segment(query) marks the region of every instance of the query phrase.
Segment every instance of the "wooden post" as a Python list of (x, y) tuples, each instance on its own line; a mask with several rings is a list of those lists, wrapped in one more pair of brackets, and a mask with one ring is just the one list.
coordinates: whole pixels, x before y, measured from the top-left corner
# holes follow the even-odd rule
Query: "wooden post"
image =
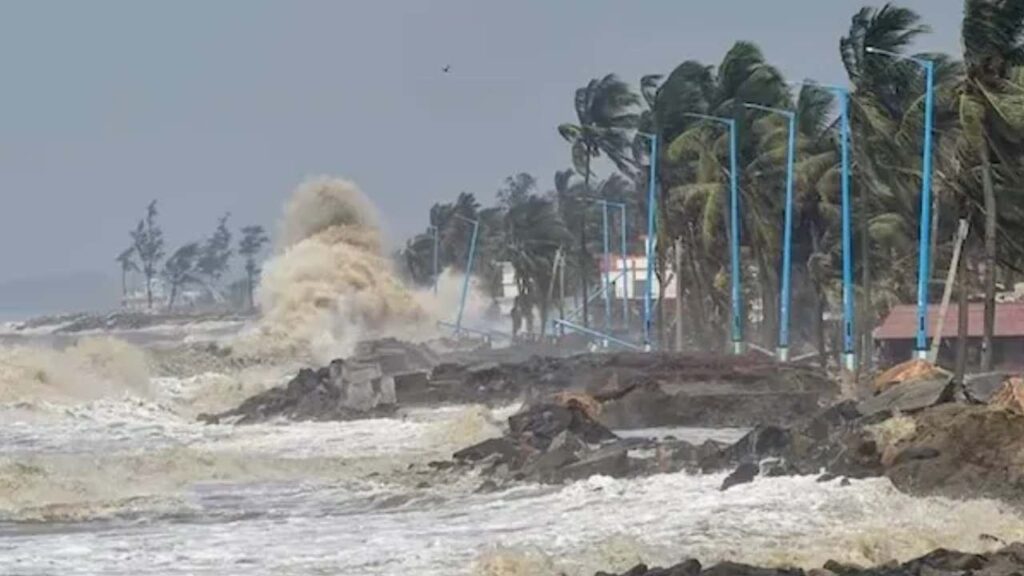
[(969, 227), (967, 220), (960, 219), (955, 239), (954, 248), (944, 287), (943, 295), (936, 324), (928, 359), (932, 364), (936, 364), (941, 344), (946, 314), (948, 309), (961, 255), (962, 247), (968, 235)]

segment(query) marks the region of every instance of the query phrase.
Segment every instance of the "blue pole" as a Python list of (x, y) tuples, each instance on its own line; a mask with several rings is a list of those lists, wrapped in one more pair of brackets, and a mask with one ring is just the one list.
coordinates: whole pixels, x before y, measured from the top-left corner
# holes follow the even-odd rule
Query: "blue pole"
[(788, 360), (789, 337), (791, 260), (792, 230), (793, 195), (793, 175), (795, 151), (796, 127), (795, 113), (787, 112), (789, 126), (787, 160), (786, 193), (784, 223), (784, 234), (782, 282), (782, 290), (780, 308), (780, 322), (778, 356), (779, 360), (784, 362)]
[(646, 275), (644, 305), (644, 350), (649, 351), (653, 348), (650, 335), (651, 326), (653, 270), (654, 247), (656, 192), (657, 134), (649, 135), (650, 143), (650, 165), (648, 203), (648, 223), (646, 247)]
[(455, 333), (457, 337), (461, 332), (461, 326), (465, 304), (468, 292), (475, 252), (479, 222), (466, 219), (466, 221), (473, 224), (473, 228), (463, 285), (458, 313), (455, 325)]
[(438, 256), (439, 242), (438, 229), (436, 226), (432, 226), (433, 232), (433, 289), (435, 296), (438, 291), (439, 274), (438, 265)]
[(920, 63), (924, 66), (926, 78), (925, 117), (922, 174), (920, 232), (917, 307), (918, 322), (916, 344), (916, 358), (926, 359), (928, 355), (927, 337), (928, 293), (929, 285), (930, 261), (931, 199), (932, 154), (934, 67), (932, 61), (922, 60)]
[(741, 278), (739, 205), (738, 182), (737, 137), (736, 123), (734, 119), (727, 119), (730, 132), (730, 221), (731, 235), (730, 239), (731, 273), (732, 348), (735, 355), (744, 353), (743, 336), (743, 324)]
[(628, 335), (629, 326), (628, 285), (629, 278), (627, 268), (628, 251), (627, 242), (627, 236), (626, 205), (623, 203), (619, 205), (621, 222), (620, 220), (621, 236), (620, 240), (621, 248), (622, 270), (621, 277), (622, 291), (623, 325), (625, 331)]
[(849, 117), (849, 95), (847, 89), (837, 88), (835, 90), (840, 102), (841, 130), (840, 138), (841, 146), (841, 187), (843, 274), (843, 363), (846, 370), (852, 373), (856, 368), (854, 337), (853, 262), (850, 185), (849, 143), (850, 134)]
[[(602, 202), (603, 243), (604, 281), (604, 303), (605, 307), (604, 330), (606, 334), (610, 331), (611, 304), (610, 283), (610, 251), (608, 217), (608, 202)], [(602, 342), (604, 347), (607, 347), (607, 340)]]

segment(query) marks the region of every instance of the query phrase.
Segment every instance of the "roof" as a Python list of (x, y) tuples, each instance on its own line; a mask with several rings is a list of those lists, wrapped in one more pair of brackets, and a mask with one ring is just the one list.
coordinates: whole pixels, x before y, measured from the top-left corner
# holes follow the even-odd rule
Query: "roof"
[[(916, 335), (917, 317), (917, 306), (904, 304), (893, 308), (880, 326), (875, 329), (874, 338), (881, 340), (913, 339)], [(994, 337), (1011, 337), (1024, 336), (1024, 302), (997, 303)], [(983, 325), (984, 302), (968, 304), (968, 337), (982, 337)], [(957, 336), (959, 307), (955, 303), (948, 307), (943, 328), (943, 338), (952, 338)], [(933, 337), (939, 313), (939, 304), (930, 304), (928, 311), (928, 338)]]

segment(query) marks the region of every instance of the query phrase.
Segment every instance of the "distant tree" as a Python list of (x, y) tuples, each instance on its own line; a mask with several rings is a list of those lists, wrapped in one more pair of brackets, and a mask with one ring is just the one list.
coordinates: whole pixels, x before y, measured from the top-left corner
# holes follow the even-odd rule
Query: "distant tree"
[(185, 245), (176, 250), (166, 262), (162, 274), (170, 287), (170, 296), (168, 302), (168, 309), (172, 309), (179, 291), (182, 287), (198, 280), (197, 273), (197, 264), (201, 254), (201, 248), (199, 242), (193, 242)]
[(129, 272), (134, 272), (139, 271), (139, 268), (133, 257), (135, 253), (135, 246), (133, 245), (121, 252), (116, 261), (121, 265), (122, 279), (122, 302), (127, 298), (127, 276)]
[(254, 308), (254, 282), (259, 270), (256, 260), (256, 257), (269, 240), (262, 226), (254, 225), (243, 227), (241, 231), (242, 236), (239, 243), (239, 253), (245, 260), (245, 264), (248, 298), (250, 308)]
[(147, 308), (152, 309), (152, 280), (156, 276), (159, 264), (165, 255), (163, 233), (161, 228), (157, 225), (156, 218), (158, 214), (157, 209), (157, 201), (153, 199), (148, 206), (146, 216), (138, 222), (136, 229), (129, 233), (132, 239), (134, 251), (142, 263), (142, 271), (146, 279)]
[(511, 208), (525, 201), (536, 188), (536, 180), (532, 175), (522, 172), (510, 177), (505, 178), (505, 186), (497, 192), (497, 200), (506, 208)]
[(226, 225), (231, 213), (227, 213), (219, 218), (215, 232), (202, 244), (196, 266), (197, 272), (212, 283), (216, 283), (228, 269), (232, 252), (231, 244), (233, 235)]

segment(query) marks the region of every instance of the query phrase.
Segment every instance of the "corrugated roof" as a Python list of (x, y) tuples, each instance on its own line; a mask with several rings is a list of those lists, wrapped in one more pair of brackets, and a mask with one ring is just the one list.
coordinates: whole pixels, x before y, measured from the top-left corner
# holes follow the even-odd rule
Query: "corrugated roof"
[[(874, 338), (883, 340), (910, 339), (916, 337), (917, 315), (917, 305), (897, 305), (891, 311), (884, 321), (874, 332)], [(1003, 337), (1024, 336), (1024, 302), (1013, 302), (1011, 303), (997, 303), (994, 336)], [(983, 323), (984, 303), (969, 303), (968, 308), (968, 337), (981, 337), (983, 332)], [(943, 338), (957, 337), (959, 307), (952, 303), (948, 308), (943, 328)], [(939, 304), (931, 304), (928, 310), (928, 338), (933, 337), (939, 310)]]

